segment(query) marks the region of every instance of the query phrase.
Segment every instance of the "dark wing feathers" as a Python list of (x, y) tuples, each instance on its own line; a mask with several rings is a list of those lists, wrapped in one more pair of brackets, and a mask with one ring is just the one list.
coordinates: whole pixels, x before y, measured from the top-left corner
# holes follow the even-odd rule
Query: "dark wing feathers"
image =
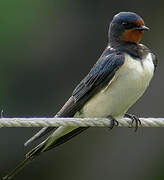
[[(124, 63), (124, 57), (123, 55), (118, 53), (118, 52), (109, 51), (107, 48), (104, 52), (104, 56), (102, 55), (95, 65), (93, 67), (89, 73), (79, 84), (75, 89), (72, 94), (72, 95), (62, 108), (57, 114), (56, 116), (59, 117), (71, 117), (84, 105), (86, 101), (90, 98), (101, 88), (106, 85), (106, 83), (110, 82), (118, 68)], [(25, 145), (29, 145), (30, 144), (34, 141), (38, 139), (48, 133), (54, 129), (53, 127), (47, 127), (49, 128), (44, 128), (40, 131), (33, 137), (26, 142)], [(72, 137), (74, 133), (77, 135), (79, 129), (79, 133), (85, 129), (85, 128), (81, 127), (76, 130), (76, 129), (64, 136), (65, 137), (65, 141), (64, 142), (68, 139), (70, 139), (70, 135)], [(60, 144), (62, 143), (59, 143), (60, 139), (60, 137), (57, 142), (55, 141), (54, 143)], [(63, 138), (61, 136), (61, 141), (63, 142)], [(55, 144), (53, 145), (54, 148)]]
[[(99, 89), (105, 85), (110, 82), (110, 81), (113, 77), (115, 73), (118, 69), (124, 62), (124, 56), (119, 54), (113, 53), (108, 56), (103, 58), (93, 67), (89, 73), (81, 82), (73, 92), (72, 96), (71, 97), (57, 115), (57, 116), (61, 117), (65, 116), (68, 117), (72, 116), (84, 105), (86, 101), (96, 93)], [(53, 144), (48, 147), (45, 151), (49, 150), (67, 141), (73, 137), (87, 129), (89, 127), (79, 127), (67, 134), (57, 139)]]
[(110, 81), (113, 76), (111, 78), (111, 74), (115, 73), (115, 72), (124, 62), (124, 56), (115, 52), (116, 53), (108, 54), (108, 55), (104, 57), (102, 56), (100, 60), (96, 63), (89, 73), (80, 83), (75, 89), (72, 94), (73, 97), (76, 102), (80, 100), (84, 95), (92, 89), (102, 84), (106, 85), (103, 83), (106, 78), (108, 79), (108, 83)]
[(47, 127), (43, 128), (32, 137), (24, 143), (24, 146), (28, 146), (29, 145), (33, 142), (45, 135), (52, 131), (54, 128), (55, 127)]

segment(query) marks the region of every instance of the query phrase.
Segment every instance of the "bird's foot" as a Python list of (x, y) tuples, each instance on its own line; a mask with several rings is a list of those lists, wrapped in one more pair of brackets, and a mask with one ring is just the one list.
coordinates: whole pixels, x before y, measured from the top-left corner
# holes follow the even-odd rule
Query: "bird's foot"
[(109, 119), (111, 123), (109, 128), (112, 129), (115, 127), (113, 126), (118, 126), (119, 124), (119, 123), (116, 119), (111, 116), (108, 116)]
[(127, 113), (123, 116), (129, 118), (132, 120), (131, 125), (131, 127), (133, 127), (133, 123), (135, 123), (135, 125), (134, 128), (135, 126), (134, 131), (136, 132), (138, 128), (141, 124), (141, 123), (140, 119), (136, 116), (131, 114), (127, 114)]

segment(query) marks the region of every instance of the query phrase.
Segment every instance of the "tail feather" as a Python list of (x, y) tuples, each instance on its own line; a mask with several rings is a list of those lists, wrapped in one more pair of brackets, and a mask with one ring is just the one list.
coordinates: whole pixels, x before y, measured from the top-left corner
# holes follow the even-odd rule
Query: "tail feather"
[(28, 146), (29, 145), (35, 141), (42, 137), (53, 130), (54, 129), (56, 128), (53, 127), (45, 127), (47, 128), (43, 128), (36, 134), (23, 144), (25, 145), (23, 146)]
[(42, 152), (42, 148), (44, 147), (44, 144), (42, 143), (40, 144), (29, 152), (29, 153), (26, 154), (26, 157), (24, 161), (20, 163), (17, 167), (8, 174), (1, 179), (6, 180), (7, 180), (11, 179), (15, 176), (22, 170), (31, 162)]
[(33, 159), (29, 158), (26, 158), (23, 162), (18, 165), (15, 169), (1, 179), (6, 180), (12, 179), (15, 175), (16, 175), (30, 163)]
[(53, 138), (53, 136), (52, 136), (48, 138), (37, 146), (27, 153), (26, 156), (25, 160), (21, 163), (12, 171), (10, 173), (3, 177), (3, 180), (7, 180), (11, 179), (21, 171), (25, 167), (32, 161), (38, 157), (41, 153), (47, 151), (64, 143), (74, 137), (88, 128), (89, 127), (81, 127), (77, 128), (60, 137), (53, 141), (51, 141)]
[(44, 152), (56, 147), (68, 141), (85, 130), (89, 128), (90, 127), (80, 127), (78, 128), (77, 128), (72, 131), (71, 131), (68, 133), (55, 140), (54, 143), (53, 143), (50, 145), (45, 149), (44, 148)]

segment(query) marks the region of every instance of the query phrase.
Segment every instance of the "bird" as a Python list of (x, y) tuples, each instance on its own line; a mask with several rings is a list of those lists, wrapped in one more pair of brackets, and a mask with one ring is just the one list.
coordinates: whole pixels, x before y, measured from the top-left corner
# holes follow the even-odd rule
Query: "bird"
[[(109, 118), (111, 121), (111, 128), (119, 124), (119, 118), (127, 117), (131, 118), (132, 122), (136, 122), (136, 131), (141, 122), (137, 116), (127, 113), (128, 109), (141, 97), (149, 85), (157, 66), (157, 60), (155, 55), (149, 48), (142, 44), (140, 42), (145, 31), (149, 30), (141, 16), (133, 12), (120, 12), (114, 16), (109, 26), (108, 37), (108, 42), (107, 46), (98, 60), (89, 72), (76, 87), (68, 100), (56, 115), (56, 117), (74, 117), (85, 118), (87, 117), (92, 118), (96, 117), (103, 118)], [(47, 138), (25, 155), (25, 160), (21, 163), (12, 171), (7, 175), (2, 178), (5, 179), (11, 179), (28, 164), (35, 159), (41, 154), (62, 144), (90, 127), (59, 127), (56, 129), (53, 127), (47, 127), (41, 129), (38, 133), (28, 140), (25, 144), (25, 147), (41, 137), (52, 132)]]

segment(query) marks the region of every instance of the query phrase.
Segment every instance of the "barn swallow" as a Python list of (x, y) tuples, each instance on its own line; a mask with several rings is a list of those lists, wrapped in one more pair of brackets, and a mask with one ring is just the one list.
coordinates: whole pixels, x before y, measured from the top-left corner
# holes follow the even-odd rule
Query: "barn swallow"
[[(139, 43), (142, 38), (144, 32), (150, 29), (145, 26), (143, 19), (135, 13), (131, 12), (120, 12), (119, 14), (115, 15), (109, 27), (108, 44), (106, 48), (94, 66), (82, 81), (77, 86), (69, 99), (62, 108), (56, 115), (56, 117), (78, 117), (83, 118), (88, 117), (93, 118), (95, 117), (110, 118), (114, 124), (118, 124), (118, 119), (126, 116), (131, 118), (132, 122), (136, 120), (136, 127), (140, 121), (133, 115), (126, 114), (127, 110), (141, 97), (147, 88), (152, 78), (157, 65), (157, 61), (155, 55), (144, 45)], [(54, 130), (54, 127), (48, 127), (42, 129), (24, 144), (29, 145), (34, 141), (48, 133), (53, 131), (51, 135), (28, 153), (27, 153), (24, 161), (19, 165), (11, 173), (4, 177), (4, 179), (10, 179), (21, 170), (30, 162), (36, 158), (41, 154), (64, 143), (73, 137), (87, 129), (89, 127), (60, 127)]]

